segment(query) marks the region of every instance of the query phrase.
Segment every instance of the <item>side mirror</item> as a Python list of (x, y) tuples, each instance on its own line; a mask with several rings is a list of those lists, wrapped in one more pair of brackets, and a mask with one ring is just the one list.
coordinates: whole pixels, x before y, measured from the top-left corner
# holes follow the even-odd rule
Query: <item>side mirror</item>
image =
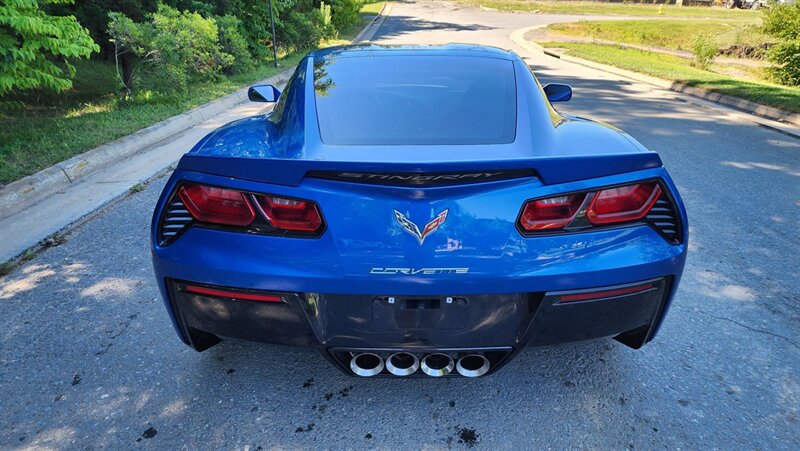
[(251, 86), (248, 90), (248, 97), (250, 101), (257, 102), (276, 102), (280, 96), (281, 93), (278, 89), (271, 85), (257, 85)]
[(551, 102), (565, 102), (570, 100), (572, 96), (572, 89), (570, 85), (563, 84), (552, 83), (547, 85), (543, 88), (547, 98)]

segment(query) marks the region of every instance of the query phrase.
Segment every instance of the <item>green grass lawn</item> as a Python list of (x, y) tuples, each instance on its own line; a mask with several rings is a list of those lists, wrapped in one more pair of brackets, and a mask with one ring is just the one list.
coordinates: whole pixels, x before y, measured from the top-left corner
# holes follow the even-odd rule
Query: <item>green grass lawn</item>
[(555, 47), (567, 49), (569, 55), (645, 74), (666, 80), (677, 81), (766, 105), (772, 106), (796, 113), (800, 113), (800, 88), (791, 88), (767, 83), (748, 81), (692, 67), (690, 61), (679, 57), (607, 45), (584, 43), (545, 42), (538, 44), (548, 47)]
[[(265, 61), (257, 67), (244, 73), (226, 77), (219, 81), (194, 84), (187, 95), (177, 98), (151, 97), (144, 96), (133, 101), (125, 102), (119, 99), (119, 84), (113, 63), (101, 61), (78, 61), (75, 65), (77, 70), (72, 89), (60, 94), (50, 93), (30, 94), (14, 99), (24, 102), (24, 108), (0, 112), (0, 186), (34, 173), (105, 143), (112, 141), (230, 93), (296, 65), (305, 52), (286, 55), (280, 61), (280, 67), (276, 70), (270, 61)], [(385, 2), (366, 3), (361, 11), (362, 23), (340, 34), (340, 39), (321, 43), (325, 46), (349, 43), (370, 19), (379, 12)]]
[(122, 102), (117, 95), (118, 85), (113, 63), (93, 61), (80, 61), (76, 66), (77, 71), (73, 89), (60, 95), (45, 93), (35, 97), (27, 96), (24, 108), (5, 112), (0, 118), (0, 184), (5, 184), (31, 174), (76, 155), (233, 92), (245, 86), (296, 65), (302, 56), (298, 53), (288, 55), (281, 59), (279, 68), (275, 69), (270, 60), (247, 72), (227, 77), (220, 81), (194, 84), (187, 95), (177, 99), (161, 98), (144, 98), (129, 102)]
[(574, 14), (611, 14), (649, 16), (683, 17), (742, 18), (761, 17), (757, 11), (736, 9), (728, 10), (720, 7), (698, 6), (685, 6), (642, 4), (609, 3), (601, 2), (561, 1), (494, 0), (456, 0), (462, 3), (474, 6), (481, 6), (500, 10), (513, 11)]
[(691, 50), (694, 39), (701, 34), (712, 34), (721, 48), (725, 48), (735, 44), (757, 45), (769, 41), (769, 37), (758, 31), (759, 21), (723, 19), (719, 20), (665, 19), (661, 20), (582, 21), (573, 23), (553, 24), (547, 27), (548, 32), (577, 37), (587, 37), (629, 44), (680, 50)]

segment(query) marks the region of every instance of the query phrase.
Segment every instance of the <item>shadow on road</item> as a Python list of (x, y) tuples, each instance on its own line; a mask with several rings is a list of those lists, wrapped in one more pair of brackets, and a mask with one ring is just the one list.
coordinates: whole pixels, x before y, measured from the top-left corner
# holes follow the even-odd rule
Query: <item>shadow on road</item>
[(471, 24), (467, 25), (450, 22), (445, 22), (433, 20), (424, 20), (410, 16), (399, 16), (393, 15), (388, 17), (372, 39), (373, 41), (377, 41), (391, 39), (400, 36), (428, 30), (435, 30), (438, 32), (481, 31), (494, 29), (496, 27), (480, 24)]

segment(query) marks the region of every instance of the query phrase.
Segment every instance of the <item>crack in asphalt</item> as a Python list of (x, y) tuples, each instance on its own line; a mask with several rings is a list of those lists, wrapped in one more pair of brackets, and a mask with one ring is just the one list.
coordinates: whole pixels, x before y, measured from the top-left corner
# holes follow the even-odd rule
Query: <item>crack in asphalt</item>
[(782, 339), (784, 340), (800, 351), (800, 346), (789, 338), (787, 337), (767, 330), (756, 328), (732, 319), (726, 317), (718, 316), (702, 310), (691, 310), (719, 320), (723, 320), (734, 324), (753, 332), (759, 333)]

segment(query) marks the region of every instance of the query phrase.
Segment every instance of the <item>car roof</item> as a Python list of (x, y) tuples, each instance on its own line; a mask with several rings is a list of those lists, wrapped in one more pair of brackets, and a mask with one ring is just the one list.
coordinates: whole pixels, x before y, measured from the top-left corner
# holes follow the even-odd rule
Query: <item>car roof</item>
[(391, 45), (361, 44), (355, 45), (338, 46), (315, 50), (309, 53), (309, 56), (315, 59), (322, 59), (346, 57), (369, 57), (389, 55), (419, 56), (424, 55), (429, 56), (465, 56), (495, 58), (507, 60), (513, 60), (517, 56), (512, 52), (495, 47), (473, 44), (422, 45)]

